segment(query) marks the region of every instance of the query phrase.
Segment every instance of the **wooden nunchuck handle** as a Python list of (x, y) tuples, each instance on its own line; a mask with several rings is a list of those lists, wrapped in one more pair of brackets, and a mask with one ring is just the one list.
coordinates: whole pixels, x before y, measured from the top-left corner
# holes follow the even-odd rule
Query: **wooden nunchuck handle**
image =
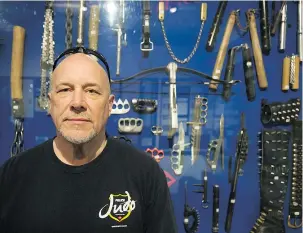
[(282, 84), (282, 88), (281, 86), (282, 91), (288, 91), (289, 89), (290, 73), (290, 57), (285, 57), (283, 60), (283, 69)]
[(263, 59), (259, 40), (257, 32), (255, 16), (253, 12), (250, 10), (248, 10), (247, 15), (248, 20), (249, 24), (249, 28), (250, 34), (254, 57), (256, 69), (257, 74), (258, 82), (260, 89), (267, 89), (268, 85), (267, 79), (265, 71)]
[(100, 13), (100, 9), (99, 5), (92, 5), (90, 9), (89, 28), (89, 47), (94, 50), (96, 51), (98, 48), (98, 44), (99, 26)]
[[(232, 11), (228, 19), (228, 20), (224, 34), (217, 56), (215, 65), (213, 70), (212, 77), (214, 79), (219, 80), (221, 75), (221, 73), (226, 55), (231, 34), (235, 23), (236, 17), (236, 12), (234, 11)], [(215, 81), (212, 80), (209, 85), (209, 89), (216, 92), (218, 85)]]
[(294, 60), (295, 64), (294, 67), (295, 65), (294, 76), (294, 81), (292, 85), (291, 86), (291, 90), (295, 90), (294, 91), (299, 89), (299, 83), (300, 67), (300, 57), (297, 55), (296, 55)]
[(22, 89), (22, 85), (23, 63), (24, 49), (25, 33), (25, 29), (22, 27), (18, 26), (14, 26), (13, 29), (13, 37), (12, 48), (11, 69), (11, 95), (12, 99), (23, 99)]

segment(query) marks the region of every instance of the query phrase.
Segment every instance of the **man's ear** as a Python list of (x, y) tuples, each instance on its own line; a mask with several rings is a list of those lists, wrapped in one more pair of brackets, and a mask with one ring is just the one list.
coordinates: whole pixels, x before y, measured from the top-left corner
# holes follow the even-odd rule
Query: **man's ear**
[(113, 105), (115, 98), (115, 97), (112, 93), (109, 97), (109, 115), (110, 117)]
[(52, 95), (51, 97), (51, 92), (49, 92), (47, 96), (48, 96), (47, 103), (47, 115), (50, 115), (51, 107), (51, 101)]

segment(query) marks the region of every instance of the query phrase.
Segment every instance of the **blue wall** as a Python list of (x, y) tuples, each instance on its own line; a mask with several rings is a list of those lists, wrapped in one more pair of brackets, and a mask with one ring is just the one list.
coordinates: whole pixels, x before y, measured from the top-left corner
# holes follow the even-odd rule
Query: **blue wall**
[[(214, 174), (208, 172), (209, 186), (209, 200), (212, 204), (212, 186), (217, 183), (220, 187), (220, 232), (223, 232), (230, 186), (227, 181), (227, 167), (228, 156), (235, 153), (236, 137), (240, 127), (240, 113), (245, 112), (249, 138), (249, 152), (247, 161), (244, 167), (245, 173), (238, 181), (237, 201), (233, 221), (232, 233), (240, 233), (249, 232), (259, 214), (259, 192), (257, 166), (257, 134), (262, 128), (260, 120), (260, 102), (263, 97), (271, 101), (286, 101), (290, 98), (302, 97), (302, 89), (298, 92), (281, 93), (282, 60), (286, 56), (296, 52), (297, 5), (292, 2), (288, 2), (288, 21), (291, 26), (287, 32), (286, 51), (283, 55), (277, 52), (278, 41), (276, 36), (272, 40), (272, 50), (269, 56), (263, 56), (270, 88), (262, 92), (257, 87), (257, 99), (253, 102), (248, 102), (246, 97), (241, 54), (236, 57), (235, 79), (239, 79), (243, 82), (233, 87), (234, 94), (229, 102), (225, 103), (219, 94), (221, 89), (215, 94), (209, 92), (207, 86), (194, 84), (177, 85), (179, 121), (187, 122), (191, 121), (195, 94), (199, 94), (208, 98), (209, 105), (207, 123), (203, 128), (203, 132), (200, 157), (194, 166), (190, 166), (190, 150), (186, 150), (185, 167), (183, 175), (179, 177), (173, 175), (169, 159), (170, 152), (167, 139), (168, 119), (168, 85), (151, 84), (146, 81), (156, 80), (169, 81), (165, 73), (138, 80), (136, 84), (128, 85), (113, 85), (113, 91), (117, 98), (127, 99), (138, 98), (150, 98), (158, 100), (158, 111), (151, 115), (140, 115), (132, 111), (124, 115), (112, 115), (109, 120), (108, 131), (109, 135), (118, 135), (117, 122), (120, 117), (141, 117), (144, 121), (144, 129), (140, 135), (130, 135), (134, 145), (143, 150), (152, 146), (164, 150), (166, 156), (160, 163), (164, 170), (172, 174), (176, 181), (170, 188), (175, 208), (175, 212), (180, 232), (184, 232), (183, 225), (184, 181), (188, 180), (189, 204), (198, 208), (201, 216), (201, 228), (199, 232), (211, 232), (211, 225), (212, 207), (203, 210), (200, 205), (201, 199), (200, 195), (192, 193), (192, 184), (201, 182), (201, 174), (205, 166), (204, 160), (208, 142), (212, 139), (216, 139), (219, 135), (219, 123), (220, 115), (224, 113), (225, 121), (225, 171), (219, 170)], [(12, 41), (12, 26), (19, 25), (26, 29), (23, 81), (23, 91), (26, 115), (24, 123), (25, 148), (30, 148), (42, 142), (55, 135), (55, 130), (50, 118), (36, 104), (40, 86), (40, 65), (41, 49), (44, 15), (44, 2), (0, 2), (0, 36), (2, 40), (0, 47), (0, 104), (1, 108), (0, 135), (0, 164), (10, 157), (10, 147), (13, 141), (14, 131), (11, 113), (10, 80), (10, 72)], [(151, 39), (154, 44), (154, 49), (150, 54), (149, 58), (143, 58), (140, 50), (141, 24), (141, 3), (137, 1), (126, 2), (126, 28), (128, 43), (123, 49), (121, 67), (121, 77), (127, 77), (143, 70), (166, 65), (172, 61), (165, 46), (158, 17), (158, 2), (152, 2), (151, 31)], [(165, 25), (168, 38), (176, 55), (181, 58), (187, 57), (196, 41), (200, 25), (200, 2), (166, 2), (167, 9), (165, 13)], [(250, 8), (258, 8), (258, 1), (250, 1), (240, 2), (228, 2), (223, 22), (214, 51), (210, 53), (205, 51), (205, 46), (213, 18), (217, 8), (218, 2), (208, 2), (208, 17), (203, 32), (199, 48), (190, 62), (183, 66), (211, 74), (214, 65), (229, 13), (235, 9), (241, 9), (241, 23), (245, 25), (246, 19), (244, 13)], [(103, 53), (108, 60), (114, 80), (115, 79), (116, 53), (116, 34), (110, 29), (105, 8), (105, 2), (100, 2), (102, 7), (99, 34), (99, 51)], [(55, 7), (55, 52), (56, 56), (64, 50), (65, 24), (65, 2), (56, 2)], [(229, 48), (246, 42), (250, 45), (249, 33), (241, 38), (234, 29), (230, 41)], [(157, 137), (151, 134), (150, 129), (154, 125), (161, 125), (164, 129), (163, 135)], [(177, 80), (197, 82), (202, 80), (198, 78), (185, 75), (177, 75)], [(77, 17), (74, 17), (73, 32), (73, 40), (75, 45), (77, 34)], [(88, 11), (86, 15), (85, 45), (88, 45), (87, 33), (88, 25)], [(191, 129), (184, 124), (187, 143), (189, 139)], [(285, 203), (285, 218), (288, 214), (288, 198)], [(178, 10), (174, 13), (170, 13), (169, 9), (174, 7)], [(286, 227), (286, 232), (300, 232)], [(78, 15), (78, 9), (74, 8), (74, 14)], [(178, 141), (175, 135), (174, 142)], [(257, 25), (259, 31), (259, 19)], [(89, 2), (87, 6), (93, 3)]]

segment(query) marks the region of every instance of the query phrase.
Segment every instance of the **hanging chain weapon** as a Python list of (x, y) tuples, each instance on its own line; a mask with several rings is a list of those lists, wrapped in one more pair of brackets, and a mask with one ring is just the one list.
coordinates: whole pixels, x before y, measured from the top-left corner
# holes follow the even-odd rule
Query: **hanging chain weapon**
[[(232, 11), (230, 14), (230, 15), (227, 22), (226, 27), (222, 41), (219, 49), (214, 67), (213, 71), (212, 76), (213, 79), (220, 80), (221, 73), (226, 55), (232, 31), (234, 27), (236, 20), (236, 16), (238, 13), (238, 11)], [(218, 84), (212, 81), (211, 80), (209, 87), (209, 89), (213, 91), (217, 91)]]
[(161, 1), (159, 3), (159, 19), (161, 26), (162, 31), (164, 38), (165, 44), (169, 52), (169, 53), (173, 60), (179, 63), (184, 64), (189, 62), (196, 52), (198, 48), (200, 41), (204, 25), (207, 18), (207, 5), (206, 3), (202, 3), (201, 6), (201, 24), (198, 36), (194, 47), (193, 48), (193, 49), (188, 57), (182, 60), (176, 57), (176, 56), (172, 50), (172, 49), (168, 40), (164, 25), (164, 18), (165, 12), (164, 3), (165, 2)]
[(246, 13), (249, 29), (251, 41), (254, 57), (256, 69), (258, 81), (260, 89), (263, 90), (267, 89), (268, 85), (267, 79), (265, 71), (263, 59), (258, 36), (257, 32), (255, 14), (255, 10), (253, 9), (249, 9)]
[(47, 97), (49, 86), (51, 83), (52, 67), (54, 63), (54, 47), (55, 43), (53, 37), (53, 27), (54, 23), (53, 19), (54, 5), (53, 7), (54, 2), (52, 1), (47, 1), (46, 3), (45, 14), (45, 19), (43, 27), (44, 28), (42, 40), (42, 46), (41, 69), (41, 78), (40, 95), (38, 98), (38, 104), (41, 109), (47, 111), (49, 110), (48, 101), (48, 97)]
[(73, 11), (72, 9), (70, 0), (67, 0), (66, 9), (66, 18), (65, 29), (66, 33), (65, 38), (65, 45), (66, 49), (72, 48), (72, 25)]
[(25, 29), (19, 26), (14, 26), (13, 29), (12, 57), (11, 60), (11, 75), (10, 79), (11, 85), (12, 110), (12, 114), (14, 119), (15, 135), (12, 147), (11, 148), (11, 157), (15, 156), (24, 150), (23, 147), (23, 132), (24, 110), (24, 106), (22, 88), (23, 63), (25, 35)]

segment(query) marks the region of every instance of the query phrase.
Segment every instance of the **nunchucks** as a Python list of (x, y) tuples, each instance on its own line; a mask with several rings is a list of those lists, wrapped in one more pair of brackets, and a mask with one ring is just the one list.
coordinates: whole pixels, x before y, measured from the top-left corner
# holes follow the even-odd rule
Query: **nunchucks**
[(22, 88), (23, 61), (24, 50), (25, 32), (25, 28), (18, 26), (14, 26), (13, 29), (12, 55), (11, 62), (11, 74), (10, 81), (11, 87), (12, 109), (12, 114), (14, 119), (14, 123), (15, 133), (14, 140), (11, 149), (11, 157), (15, 156), (23, 151), (23, 132), (24, 110), (24, 106)]

